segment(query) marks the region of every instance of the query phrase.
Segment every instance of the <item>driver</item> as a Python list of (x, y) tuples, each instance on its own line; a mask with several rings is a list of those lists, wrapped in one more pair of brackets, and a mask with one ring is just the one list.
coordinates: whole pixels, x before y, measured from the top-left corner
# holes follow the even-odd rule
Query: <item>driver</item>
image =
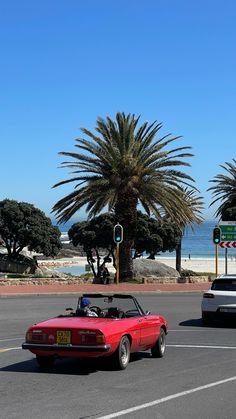
[(90, 309), (91, 305), (91, 303), (90, 299), (86, 298), (83, 297), (81, 301), (81, 308), (83, 308), (86, 314), (86, 316), (93, 317), (98, 317), (98, 314), (94, 311)]

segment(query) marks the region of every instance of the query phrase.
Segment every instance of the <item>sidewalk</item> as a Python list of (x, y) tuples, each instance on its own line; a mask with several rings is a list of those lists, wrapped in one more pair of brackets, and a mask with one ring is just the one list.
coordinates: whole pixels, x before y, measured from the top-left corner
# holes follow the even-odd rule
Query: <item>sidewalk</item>
[(210, 288), (210, 283), (203, 283), (189, 284), (191, 283), (181, 284), (176, 283), (174, 284), (134, 284), (122, 283), (118, 285), (113, 284), (105, 285), (97, 285), (93, 284), (85, 285), (81, 284), (75, 285), (56, 284), (50, 285), (4, 285), (0, 286), (0, 297), (5, 296), (21, 295), (60, 294), (70, 294), (93, 293), (128, 293), (132, 294), (136, 293), (140, 293), (183, 292), (195, 292), (202, 293)]

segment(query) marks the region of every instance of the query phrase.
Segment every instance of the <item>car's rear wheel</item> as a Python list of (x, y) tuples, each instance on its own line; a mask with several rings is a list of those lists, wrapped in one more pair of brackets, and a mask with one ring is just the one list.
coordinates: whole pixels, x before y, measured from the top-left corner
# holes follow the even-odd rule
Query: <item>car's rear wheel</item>
[(130, 342), (128, 337), (124, 335), (120, 341), (119, 345), (113, 356), (113, 364), (116, 369), (123, 370), (126, 368), (129, 362), (130, 358)]
[(52, 367), (54, 363), (54, 357), (52, 356), (41, 356), (37, 355), (36, 358), (38, 363), (40, 367), (41, 368), (43, 369), (52, 368)]
[(155, 358), (162, 358), (164, 355), (166, 347), (166, 333), (163, 327), (160, 330), (160, 334), (158, 339), (154, 346), (151, 349), (152, 356)]
[(210, 314), (205, 312), (206, 313), (202, 312), (202, 324), (205, 328), (205, 326), (210, 326), (211, 324), (212, 318)]

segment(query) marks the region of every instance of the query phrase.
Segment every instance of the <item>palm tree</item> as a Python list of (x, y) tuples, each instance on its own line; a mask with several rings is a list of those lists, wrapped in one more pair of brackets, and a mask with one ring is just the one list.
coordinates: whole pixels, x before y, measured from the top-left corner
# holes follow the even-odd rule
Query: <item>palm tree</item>
[(73, 169), (71, 178), (57, 183), (54, 187), (70, 183), (76, 183), (75, 190), (57, 202), (53, 207), (53, 211), (60, 222), (66, 222), (80, 209), (85, 205), (89, 218), (98, 214), (105, 208), (115, 212), (116, 221), (123, 225), (124, 231), (124, 239), (120, 247), (120, 270), (121, 278), (131, 278), (133, 274), (133, 263), (131, 254), (135, 233), (137, 218), (137, 207), (140, 203), (146, 212), (160, 218), (166, 213), (171, 219), (175, 219), (177, 213), (179, 222), (184, 222), (188, 210), (183, 201), (183, 196), (179, 193), (182, 185), (192, 186), (193, 179), (187, 174), (181, 171), (177, 167), (191, 165), (182, 159), (193, 155), (188, 151), (191, 147), (181, 147), (170, 149), (169, 145), (181, 137), (174, 137), (169, 134), (157, 139), (157, 134), (163, 125), (155, 121), (151, 124), (146, 122), (138, 128), (139, 118), (131, 114), (117, 113), (116, 120), (98, 118), (96, 128), (97, 135), (84, 128), (80, 129), (89, 139), (80, 138), (76, 140), (76, 146), (80, 152), (60, 152), (59, 154), (70, 157), (72, 161), (62, 163), (63, 167)]
[[(181, 190), (179, 190), (179, 193), (182, 194), (182, 198), (183, 202), (186, 207), (185, 210), (185, 216), (184, 220), (178, 220), (178, 213), (176, 216), (175, 223), (176, 221), (180, 232), (180, 237), (183, 237), (184, 233), (186, 227), (190, 226), (192, 230), (194, 230), (194, 225), (202, 223), (203, 219), (201, 215), (201, 209), (203, 208), (203, 204), (202, 197), (196, 195), (196, 191), (192, 189), (184, 188)], [(176, 249), (176, 270), (181, 274), (181, 257), (182, 239), (181, 239)]]
[(214, 185), (207, 189), (213, 191), (212, 196), (213, 194), (213, 200), (210, 205), (210, 206), (214, 204), (218, 201), (222, 201), (215, 213), (216, 217), (220, 216), (223, 221), (236, 221), (236, 161), (234, 158), (232, 163), (226, 162), (225, 165), (220, 165), (227, 173), (227, 175), (221, 174), (216, 175), (210, 182), (214, 183)]

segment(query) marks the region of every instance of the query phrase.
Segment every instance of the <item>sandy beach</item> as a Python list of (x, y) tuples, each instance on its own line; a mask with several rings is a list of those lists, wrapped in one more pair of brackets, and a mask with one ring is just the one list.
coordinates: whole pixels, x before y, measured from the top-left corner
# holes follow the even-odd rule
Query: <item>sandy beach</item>
[[(182, 259), (181, 263), (182, 269), (186, 269), (191, 270), (197, 272), (210, 272), (215, 273), (216, 269), (216, 264), (215, 259), (204, 259), (192, 258), (191, 260), (187, 259)], [(236, 260), (234, 260), (228, 259), (227, 268), (227, 273), (231, 274), (236, 273)], [(219, 259), (218, 262), (218, 273), (220, 274), (224, 274), (225, 272), (225, 260), (223, 259)], [(171, 259), (164, 259), (160, 259), (159, 258), (160, 262), (164, 263), (169, 266), (175, 268), (175, 258)]]
[[(182, 258), (182, 269), (187, 269), (192, 270), (196, 272), (200, 272), (215, 273), (216, 267), (215, 259), (197, 259), (199, 258), (186, 259)], [(72, 258), (67, 258), (55, 260), (39, 261), (39, 265), (43, 265), (59, 267), (64, 266), (84, 266), (88, 263), (85, 257), (74, 257)], [(227, 268), (227, 274), (236, 274), (236, 260), (228, 259)], [(175, 258), (156, 258), (156, 260), (169, 266), (175, 269)], [(225, 259), (220, 258), (218, 261), (218, 274), (225, 274)], [(110, 272), (114, 271), (112, 264), (106, 264)]]

